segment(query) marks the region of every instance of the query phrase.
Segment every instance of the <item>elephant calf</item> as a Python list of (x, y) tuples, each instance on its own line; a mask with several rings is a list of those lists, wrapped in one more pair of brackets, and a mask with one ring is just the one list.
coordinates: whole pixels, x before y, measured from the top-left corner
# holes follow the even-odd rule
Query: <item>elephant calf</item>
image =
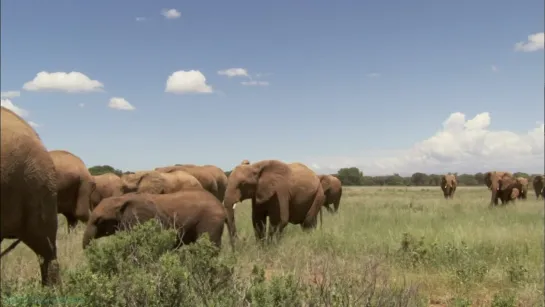
[(163, 225), (170, 228), (176, 227), (180, 236), (180, 241), (184, 244), (195, 242), (203, 233), (208, 233), (211, 241), (220, 248), (225, 221), (227, 216), (221, 203), (214, 195), (202, 189), (192, 189), (169, 194), (128, 193), (121, 196), (106, 198), (94, 209), (92, 213), (83, 236), (83, 248), (87, 247), (91, 240), (114, 234), (116, 231), (128, 229), (138, 222), (145, 222), (156, 217)]

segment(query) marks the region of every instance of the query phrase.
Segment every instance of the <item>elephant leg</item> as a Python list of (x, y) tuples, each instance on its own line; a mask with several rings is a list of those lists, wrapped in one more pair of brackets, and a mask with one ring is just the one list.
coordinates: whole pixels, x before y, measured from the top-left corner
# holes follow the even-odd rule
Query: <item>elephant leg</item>
[(57, 259), (56, 240), (56, 234), (51, 233), (50, 235), (36, 234), (26, 235), (22, 236), (21, 241), (26, 244), (29, 248), (35, 252), (39, 259), (42, 282), (42, 285), (46, 286), (56, 284), (60, 281), (59, 268)]
[(77, 225), (78, 221), (78, 220), (73, 214), (69, 213), (63, 213), (64, 217), (65, 216), (67, 223), (67, 232), (69, 233), (74, 230)]
[(268, 236), (269, 242), (275, 241), (277, 242), (281, 239), (284, 229), (287, 225), (289, 220), (289, 213), (288, 209), (284, 210), (277, 204), (273, 204), (275, 205), (268, 207), (270, 208), (269, 213), (269, 229)]
[(263, 240), (265, 236), (265, 229), (267, 220), (267, 216), (266, 212), (262, 209), (261, 208), (257, 208), (257, 205), (254, 205), (252, 209), (252, 224), (253, 226), (256, 239), (260, 242), (263, 242)]

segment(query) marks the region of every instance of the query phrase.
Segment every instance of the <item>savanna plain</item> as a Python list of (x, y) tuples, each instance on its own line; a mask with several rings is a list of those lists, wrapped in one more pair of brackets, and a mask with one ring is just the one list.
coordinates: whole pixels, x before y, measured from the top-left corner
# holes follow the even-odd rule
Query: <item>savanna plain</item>
[[(235, 211), (239, 238), (234, 253), (230, 250), (228, 234), (225, 227), (222, 247), (219, 257), (205, 255), (210, 246), (201, 240), (195, 244), (201, 251), (192, 250), (193, 258), (184, 255), (187, 268), (168, 267), (169, 259), (160, 255), (146, 262), (138, 245), (150, 244), (149, 253), (164, 253), (155, 248), (163, 243), (161, 237), (153, 237), (150, 230), (130, 235), (121, 234), (100, 239), (87, 250), (83, 251), (81, 240), (85, 225), (79, 224), (75, 232), (67, 233), (64, 218), (59, 215), (58, 252), (63, 284), (61, 288), (48, 289), (41, 287), (36, 255), (22, 243), (1, 260), (2, 306), (38, 306), (46, 301), (53, 306), (163, 306), (340, 306), (543, 306), (544, 270), (544, 200), (536, 200), (531, 189), (527, 200), (519, 200), (514, 204), (489, 208), (490, 191), (484, 187), (458, 187), (454, 199), (445, 200), (439, 187), (344, 187), (340, 208), (336, 215), (323, 210), (323, 224), (313, 231), (304, 233), (297, 225), (287, 225), (281, 242), (263, 247), (256, 244), (251, 223), (251, 210), (249, 200), (239, 204)], [(185, 278), (185, 293), (192, 298), (174, 298), (175, 294), (167, 294), (169, 286), (180, 293), (180, 285), (172, 286), (176, 278)], [(134, 247), (119, 247), (121, 238), (131, 241)], [(95, 296), (94, 302), (85, 301), (77, 296)], [(130, 271), (139, 265), (151, 267), (142, 271)], [(3, 240), (2, 251), (13, 241)], [(100, 266), (108, 278), (100, 279)], [(175, 273), (172, 279), (163, 277)], [(205, 265), (199, 272), (198, 265)]]

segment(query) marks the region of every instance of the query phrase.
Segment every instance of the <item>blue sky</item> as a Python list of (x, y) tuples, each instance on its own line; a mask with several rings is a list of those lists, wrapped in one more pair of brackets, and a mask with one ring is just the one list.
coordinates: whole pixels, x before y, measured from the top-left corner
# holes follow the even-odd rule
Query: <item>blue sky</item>
[[(25, 119), (34, 123), (48, 149), (66, 149), (78, 155), (89, 165), (108, 164), (121, 169), (139, 170), (177, 163), (214, 164), (228, 170), (243, 160), (275, 159), (304, 162), (319, 172), (329, 172), (348, 165), (360, 166), (366, 174), (409, 173), (416, 171), (481, 171), (487, 167), (543, 172), (544, 65), (543, 58), (543, 1), (334, 1), (74, 1), (2, 0), (1, 86), (4, 101), (25, 111)], [(132, 110), (109, 109), (110, 98), (122, 98), (133, 106)], [(192, 71), (176, 77), (172, 86), (185, 93), (165, 92), (167, 80), (175, 71)], [(217, 72), (234, 68), (243, 68), (248, 76), (228, 76)], [(60, 79), (48, 74), (78, 72)], [(457, 123), (460, 129), (446, 128), (445, 122)], [(464, 122), (476, 118), (472, 129)], [(5, 94), (9, 91), (20, 91), (20, 96)], [(36, 78), (41, 71), (48, 73)]]

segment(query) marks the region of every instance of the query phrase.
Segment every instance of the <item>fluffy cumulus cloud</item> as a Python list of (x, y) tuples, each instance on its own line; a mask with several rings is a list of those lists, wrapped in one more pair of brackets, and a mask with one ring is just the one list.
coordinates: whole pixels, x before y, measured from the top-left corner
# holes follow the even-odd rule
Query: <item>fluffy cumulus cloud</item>
[(212, 93), (213, 91), (212, 87), (206, 83), (206, 78), (200, 71), (196, 70), (192, 70), (186, 71), (181, 70), (173, 73), (168, 77), (166, 84), (165, 92), (180, 94), (189, 93)]
[(23, 89), (29, 91), (58, 91), (70, 93), (101, 91), (104, 85), (100, 82), (92, 79), (80, 72), (54, 72), (50, 73), (45, 71), (37, 73), (33, 80), (27, 82), (23, 85)]
[(108, 107), (113, 109), (124, 110), (130, 111), (135, 109), (126, 99), (119, 97), (112, 97), (109, 102)]
[(327, 171), (335, 171), (339, 168), (344, 167), (356, 166), (369, 175), (401, 173), (399, 174), (409, 174), (420, 171), (429, 173), (454, 172), (475, 172), (496, 169), (511, 171), (542, 172), (544, 167), (544, 124), (540, 123), (535, 127), (523, 133), (489, 129), (491, 118), (488, 112), (481, 113), (470, 119), (466, 119), (466, 115), (458, 112), (450, 115), (443, 123), (443, 127), (432, 136), (412, 146), (412, 148), (395, 151), (381, 151), (365, 153), (358, 157), (330, 157), (315, 159), (308, 163), (318, 169), (327, 169)]
[(224, 75), (228, 77), (233, 77), (240, 76), (249, 77), (248, 71), (246, 69), (242, 68), (231, 68), (227, 69), (218, 71), (219, 76), (220, 75)]
[(6, 92), (1, 92), (1, 98), (7, 99), (19, 97), (20, 96), (20, 92), (18, 91), (4, 91)]
[(528, 52), (532, 52), (544, 49), (545, 35), (544, 31), (540, 33), (537, 33), (529, 35), (527, 39), (527, 41), (523, 41), (516, 43), (514, 47), (515, 51)]
[(166, 19), (175, 19), (180, 17), (181, 15), (181, 14), (178, 10), (174, 9), (163, 9), (161, 13)]

